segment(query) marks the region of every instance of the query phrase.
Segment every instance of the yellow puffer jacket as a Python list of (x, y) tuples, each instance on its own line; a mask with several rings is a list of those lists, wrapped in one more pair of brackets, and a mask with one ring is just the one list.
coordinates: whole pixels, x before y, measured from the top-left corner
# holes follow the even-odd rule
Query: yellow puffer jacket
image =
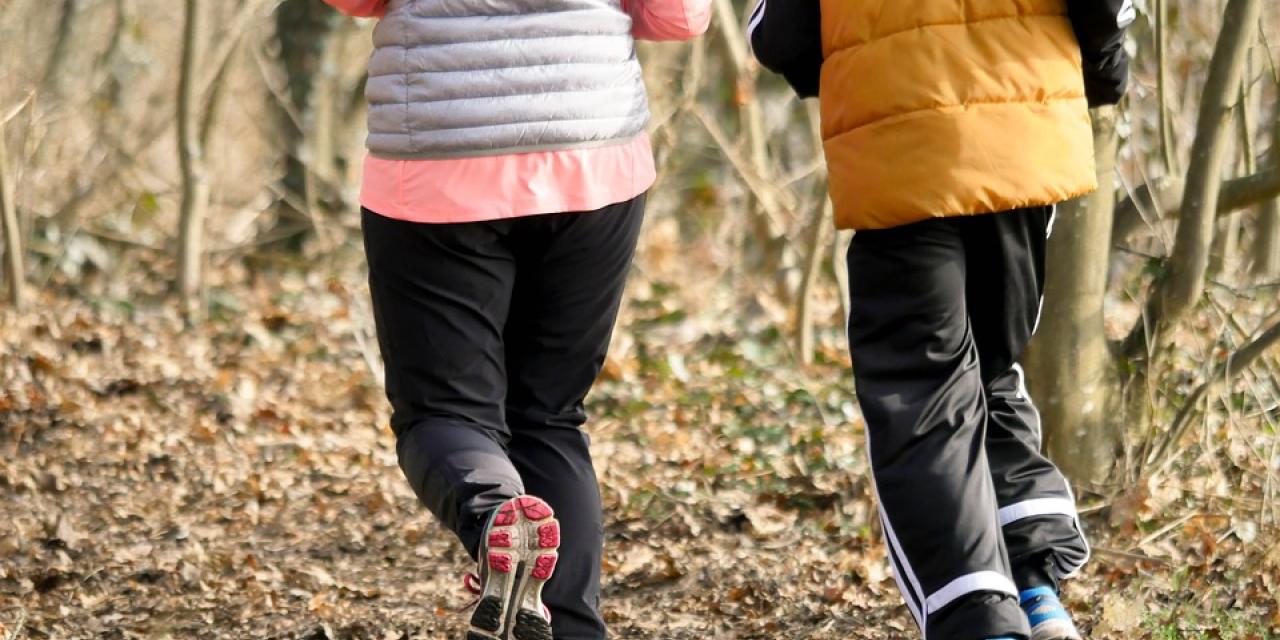
[(857, 229), (888, 228), (936, 217), (978, 214), (1056, 203), (1092, 191), (1096, 186), (1091, 131), (1078, 46), (1062, 0), (821, 0), (823, 55), (820, 92), (823, 134), (838, 227)]

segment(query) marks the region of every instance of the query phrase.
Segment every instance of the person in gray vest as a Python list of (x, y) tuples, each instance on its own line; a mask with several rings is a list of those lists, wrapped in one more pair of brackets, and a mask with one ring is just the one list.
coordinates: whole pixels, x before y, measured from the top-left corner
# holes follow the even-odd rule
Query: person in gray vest
[(642, 221), (645, 195), (657, 175), (646, 129), (649, 111), (634, 39), (690, 39), (704, 32), (710, 20), (710, 0), (324, 0), (348, 15), (378, 17), (368, 79), (369, 131), (361, 204), (373, 306), (401, 468), (422, 502), (462, 543), (480, 567), (464, 581), (478, 598), (466, 640), (597, 640), (607, 637), (599, 603), (604, 519), (599, 489), (588, 449), (583, 401), (603, 363)]

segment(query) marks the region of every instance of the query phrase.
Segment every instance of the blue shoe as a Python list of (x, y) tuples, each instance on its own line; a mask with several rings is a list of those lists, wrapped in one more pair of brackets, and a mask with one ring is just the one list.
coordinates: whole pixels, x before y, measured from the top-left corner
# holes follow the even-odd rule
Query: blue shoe
[(1026, 614), (1032, 631), (1030, 640), (1083, 640), (1056, 593), (1050, 587), (1039, 587), (1023, 591), (1020, 595), (1020, 605)]

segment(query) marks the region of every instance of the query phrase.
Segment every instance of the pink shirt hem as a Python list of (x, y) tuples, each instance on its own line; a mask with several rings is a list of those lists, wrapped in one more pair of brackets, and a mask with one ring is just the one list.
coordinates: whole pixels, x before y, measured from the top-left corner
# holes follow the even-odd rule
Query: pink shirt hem
[(487, 221), (551, 213), (594, 211), (639, 196), (655, 183), (656, 172), (649, 135), (643, 134), (630, 141), (611, 146), (543, 152), (436, 160), (389, 160), (370, 155), (365, 158), (361, 205), (383, 216), (420, 223), (457, 223)]

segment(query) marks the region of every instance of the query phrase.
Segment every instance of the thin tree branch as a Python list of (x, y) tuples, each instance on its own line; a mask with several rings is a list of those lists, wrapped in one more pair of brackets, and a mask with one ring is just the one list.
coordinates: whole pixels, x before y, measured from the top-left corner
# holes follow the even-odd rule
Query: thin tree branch
[(1172, 175), (1179, 173), (1175, 139), (1168, 101), (1169, 87), (1168, 38), (1168, 0), (1155, 0), (1155, 26), (1154, 31), (1156, 42), (1158, 119), (1160, 147), (1166, 175)]
[[(813, 220), (809, 243), (806, 248), (804, 277), (797, 295), (797, 348), (802, 363), (808, 365), (814, 362), (815, 334), (813, 315), (813, 295), (820, 276), (823, 259), (827, 252), (829, 231), (833, 222), (834, 208), (830, 198), (825, 196), (825, 180), (819, 183), (822, 193), (819, 194), (822, 204)], [(819, 105), (811, 101), (805, 108), (819, 170), (825, 172)]]
[(176, 114), (178, 134), (177, 139), (178, 158), (181, 171), (182, 191), (178, 236), (178, 271), (177, 284), (187, 318), (194, 321), (203, 313), (199, 301), (203, 285), (204, 239), (203, 226), (209, 199), (210, 188), (204, 167), (203, 149), (200, 137), (200, 118), (197, 91), (197, 71), (200, 67), (199, 37), (201, 33), (202, 3), (198, 0), (185, 0), (185, 15), (182, 52)]
[(785, 228), (789, 212), (793, 212), (797, 207), (796, 197), (791, 192), (780, 190), (765, 177), (759, 174), (754, 167), (735, 148), (728, 136), (711, 115), (707, 113), (700, 105), (691, 111), (711, 136), (741, 177), (748, 188), (765, 207), (765, 210), (780, 228)]
[(22, 233), (17, 216), (13, 179), (10, 174), (4, 124), (0, 121), (0, 225), (3, 231), (6, 268), (9, 282), (8, 300), (15, 309), (23, 310), (26, 300), (26, 274), (24, 264)]
[[(1144, 226), (1142, 211), (1155, 212), (1157, 221), (1173, 217), (1183, 206), (1181, 195), (1185, 188), (1186, 180), (1171, 178), (1161, 178), (1153, 185), (1149, 184), (1139, 187), (1131, 197), (1125, 197), (1118, 203), (1112, 238), (1116, 242), (1123, 242)], [(1223, 181), (1215, 213), (1218, 218), (1280, 196), (1280, 163), (1247, 176)]]

